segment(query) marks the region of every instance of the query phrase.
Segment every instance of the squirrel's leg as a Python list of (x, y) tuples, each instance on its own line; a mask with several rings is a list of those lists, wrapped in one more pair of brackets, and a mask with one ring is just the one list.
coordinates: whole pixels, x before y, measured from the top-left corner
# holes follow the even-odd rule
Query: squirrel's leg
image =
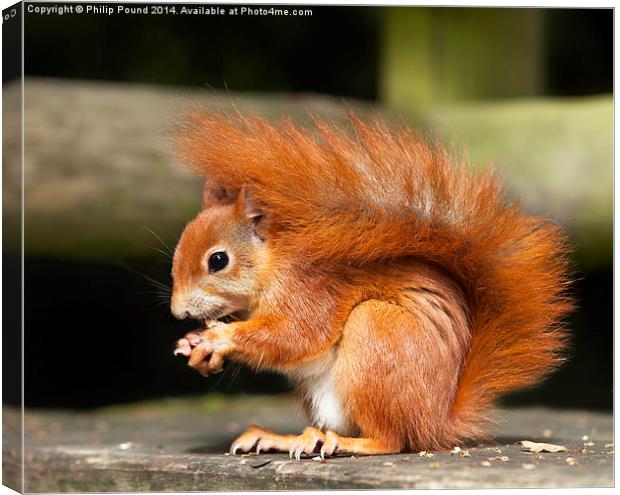
[(252, 425), (231, 444), (230, 453), (234, 455), (239, 452), (249, 452), (254, 449), (257, 453), (269, 451), (288, 452), (291, 458), (295, 457), (298, 461), (302, 454), (311, 455), (316, 452), (323, 443), (325, 439), (325, 435), (318, 429), (309, 427), (305, 429), (301, 435), (281, 435), (276, 433), (271, 430)]
[(448, 318), (441, 304), (428, 304), (427, 297), (438, 297), (435, 293), (415, 294), (402, 303), (407, 306), (379, 300), (368, 300), (355, 307), (351, 313), (344, 328), (334, 369), (334, 382), (342, 402), (347, 405), (350, 421), (357, 426), (361, 438), (347, 438), (328, 431), (322, 450), (322, 455), (343, 454), (366, 455), (396, 453), (406, 450), (432, 450), (442, 446), (449, 408), (457, 382), (462, 355), (452, 318)]
[(343, 437), (332, 431), (328, 430), (325, 434), (325, 440), (320, 450), (320, 455), (322, 458), (329, 457), (337, 453), (352, 455), (379, 455), (400, 453), (402, 449), (398, 447), (393, 443), (379, 439), (371, 438), (359, 438)]

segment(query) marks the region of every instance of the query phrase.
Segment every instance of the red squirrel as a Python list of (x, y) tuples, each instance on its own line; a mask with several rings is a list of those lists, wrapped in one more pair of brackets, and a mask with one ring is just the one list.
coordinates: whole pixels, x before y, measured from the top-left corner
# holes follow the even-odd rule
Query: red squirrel
[[(454, 160), (439, 143), (401, 125), (390, 125), (379, 119), (363, 120), (352, 114), (346, 125), (333, 125), (316, 118), (310, 130), (286, 120), (271, 122), (259, 116), (200, 110), (191, 116), (176, 137), (182, 159), (206, 180), (202, 211), (186, 227), (174, 252), (171, 310), (176, 317), (202, 319), (207, 325), (178, 341), (175, 353), (189, 357), (189, 365), (204, 375), (220, 371), (225, 359), (287, 374), (295, 384), (312, 425), (298, 435), (281, 435), (254, 425), (233, 442), (230, 453), (283, 451), (298, 459), (303, 455), (368, 455), (448, 449), (468, 441), (488, 440), (489, 406), (500, 393), (537, 382), (563, 362), (567, 336), (563, 320), (570, 309), (567, 243), (562, 229), (546, 219), (528, 215), (515, 203), (507, 200), (500, 180), (489, 170), (478, 172)], [(230, 322), (216, 321), (233, 314), (242, 319)]]

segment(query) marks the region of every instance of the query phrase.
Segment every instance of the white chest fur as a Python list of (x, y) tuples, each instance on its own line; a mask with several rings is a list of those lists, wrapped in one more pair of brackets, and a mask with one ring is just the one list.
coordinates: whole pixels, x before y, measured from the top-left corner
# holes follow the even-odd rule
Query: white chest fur
[(311, 419), (318, 429), (328, 429), (342, 435), (346, 435), (351, 432), (351, 425), (346, 413), (346, 409), (336, 391), (334, 385), (334, 367), (335, 353), (330, 351), (324, 356), (312, 362), (299, 367), (290, 376), (300, 385), (310, 406)]

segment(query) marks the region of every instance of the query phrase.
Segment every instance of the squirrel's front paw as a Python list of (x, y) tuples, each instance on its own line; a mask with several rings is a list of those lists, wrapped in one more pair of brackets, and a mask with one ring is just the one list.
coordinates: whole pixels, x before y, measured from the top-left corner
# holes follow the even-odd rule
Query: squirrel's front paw
[(182, 355), (187, 357), (191, 356), (192, 348), (200, 343), (202, 340), (201, 334), (205, 331), (202, 329), (198, 329), (192, 331), (188, 333), (182, 338), (177, 341), (175, 350), (173, 355)]
[(231, 340), (233, 328), (228, 324), (218, 322), (205, 330), (191, 332), (177, 342), (177, 347), (175, 351), (175, 355), (181, 354), (185, 356), (189, 357), (188, 365), (198, 371), (201, 375), (206, 376), (211, 373), (217, 373), (222, 371), (225, 357), (234, 350), (234, 345)]

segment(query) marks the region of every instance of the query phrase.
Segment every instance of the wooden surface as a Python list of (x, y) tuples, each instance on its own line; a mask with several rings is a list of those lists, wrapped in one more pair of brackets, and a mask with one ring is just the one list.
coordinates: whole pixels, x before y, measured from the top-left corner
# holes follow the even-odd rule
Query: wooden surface
[[(431, 457), (415, 453), (363, 458), (333, 458), (321, 463), (310, 458), (292, 462), (286, 454), (231, 456), (225, 454), (232, 439), (248, 424), (255, 423), (283, 432), (298, 432), (305, 424), (298, 407), (291, 397), (223, 396), (210, 394), (204, 398), (162, 401), (106, 408), (80, 414), (60, 411), (26, 411), (25, 490), (29, 492), (73, 491), (177, 491), (303, 489), (330, 488), (477, 488), (500, 487), (600, 487), (613, 485), (612, 417), (608, 414), (579, 411), (556, 411), (539, 408), (501, 411), (494, 443), (468, 448), (469, 456), (437, 452)], [(521, 440), (537, 440), (566, 446), (567, 452), (535, 454), (523, 451), (514, 443)], [(10, 482), (10, 473), (18, 473), (5, 444), (5, 483)], [(15, 419), (20, 412), (14, 410), (5, 412)]]

